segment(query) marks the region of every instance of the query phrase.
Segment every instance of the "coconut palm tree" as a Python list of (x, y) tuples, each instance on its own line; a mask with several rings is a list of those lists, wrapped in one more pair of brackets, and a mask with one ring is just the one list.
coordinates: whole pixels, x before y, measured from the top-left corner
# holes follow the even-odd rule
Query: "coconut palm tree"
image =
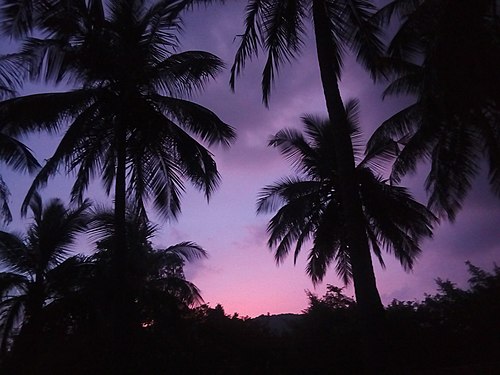
[[(149, 357), (147, 365), (155, 368), (161, 361), (147, 352), (158, 340), (177, 340), (179, 319), (187, 313), (189, 307), (202, 302), (200, 290), (186, 279), (183, 269), (186, 263), (207, 256), (204, 249), (192, 242), (184, 242), (165, 248), (157, 249), (150, 243), (158, 228), (149, 222), (142, 211), (132, 204), (127, 209), (126, 223), (127, 237), (127, 250), (119, 252), (121, 256), (116, 257), (114, 214), (113, 209), (97, 208), (92, 216), (88, 232), (95, 242), (96, 250), (94, 254), (74, 260), (79, 266), (72, 284), (59, 289), (60, 298), (50, 306), (52, 316), (58, 316), (65, 340), (76, 348), (84, 348), (90, 341), (94, 347), (85, 349), (86, 355), (97, 361), (86, 365), (86, 372), (113, 373), (140, 373), (144, 368), (144, 355)], [(70, 352), (73, 362), (88, 361)], [(120, 269), (116, 265), (117, 261), (122, 262)], [(52, 331), (58, 328), (51, 326)], [(116, 274), (125, 270), (121, 275)]]
[[(336, 153), (332, 146), (333, 132), (328, 120), (310, 116), (303, 116), (304, 132), (293, 129), (280, 130), (270, 141), (269, 145), (278, 148), (283, 156), (289, 160), (298, 172), (298, 176), (284, 178), (262, 190), (258, 200), (258, 213), (276, 212), (268, 224), (269, 247), (274, 250), (276, 263), (282, 263), (292, 250), (294, 254), (294, 263), (305, 244), (311, 242), (306, 270), (314, 284), (322, 281), (329, 266), (333, 263), (339, 275), (346, 284), (353, 279), (353, 268), (345, 228), (345, 213), (339, 195), (339, 186), (343, 181), (336, 168), (338, 164)], [(358, 163), (356, 169), (357, 192), (362, 203), (364, 219), (364, 229), (372, 251), (385, 268), (382, 253), (383, 249), (397, 258), (405, 270), (411, 270), (420, 251), (420, 240), (431, 236), (435, 217), (426, 207), (415, 201), (405, 188), (391, 185), (376, 175), (374, 171), (380, 170), (381, 162), (391, 156), (391, 149), (386, 149), (362, 158), (359, 129), (355, 126), (357, 101), (350, 101), (345, 105), (351, 129), (351, 133)]]
[(404, 174), (415, 172), (418, 161), (425, 160), (430, 161), (430, 169), (426, 182), (426, 188), (429, 194), (429, 206), (439, 215), (454, 219), (484, 160), (489, 165), (489, 182), (494, 193), (500, 196), (500, 73), (498, 69), (500, 62), (500, 22), (498, 2), (493, 0), (466, 1), (436, 0), (395, 0), (384, 7), (378, 15), (383, 23), (399, 18), (399, 27), (388, 48), (389, 66), (392, 71), (392, 82), (385, 91), (385, 95), (411, 95), (415, 97), (415, 102), (397, 113), (383, 123), (372, 137), (369, 147), (392, 140), (400, 142), (402, 150), (393, 167), (392, 177), (397, 183)]
[[(186, 280), (183, 269), (186, 263), (198, 259), (204, 258), (208, 255), (205, 250), (193, 242), (184, 242), (161, 249), (155, 249), (151, 242), (158, 230), (157, 226), (152, 224), (135, 204), (129, 204), (126, 217), (127, 233), (127, 248), (125, 261), (127, 265), (127, 274), (120, 278), (121, 282), (119, 289), (125, 289), (130, 301), (134, 301), (134, 305), (143, 310), (135, 312), (143, 316), (137, 319), (135, 323), (138, 327), (142, 323), (153, 320), (152, 316), (147, 316), (148, 313), (154, 314), (156, 309), (162, 309), (162, 302), (178, 304), (186, 307), (203, 302), (199, 289), (192, 283)], [(89, 258), (96, 266), (107, 271), (100, 274), (104, 275), (112, 273), (114, 257), (114, 238), (116, 234), (113, 211), (105, 208), (98, 208), (94, 214), (89, 233), (96, 242), (97, 252)]]
[[(16, 346), (23, 350), (35, 344), (41, 329), (43, 310), (47, 305), (57, 299), (57, 281), (62, 279), (54, 276), (70, 253), (77, 235), (86, 229), (89, 219), (89, 210), (90, 204), (87, 200), (74, 209), (67, 209), (59, 199), (54, 199), (43, 205), (41, 197), (36, 193), (32, 198), (29, 206), (33, 215), (33, 221), (25, 235), (0, 231), (0, 261), (4, 271), (0, 273), (0, 294), (1, 298), (0, 307), (1, 349), (4, 353), (17, 330)], [(71, 271), (64, 276), (71, 275)]]
[[(114, 191), (118, 248), (125, 249), (125, 207), (127, 198), (134, 199), (142, 209), (146, 201), (151, 200), (154, 207), (166, 218), (176, 217), (180, 210), (180, 198), (186, 180), (203, 191), (208, 198), (217, 186), (220, 178), (211, 153), (196, 138), (210, 145), (215, 144), (229, 145), (235, 135), (234, 130), (206, 108), (187, 100), (190, 95), (202, 89), (205, 83), (219, 72), (223, 64), (216, 56), (202, 51), (174, 52), (178, 47), (176, 32), (179, 27), (179, 15), (185, 4), (180, 1), (158, 1), (147, 4), (138, 0), (114, 0), (106, 4), (98, 0), (89, 2), (55, 2), (34, 13), (34, 24), (45, 38), (30, 38), (24, 45), (21, 55), (31, 67), (31, 74), (39, 78), (73, 82), (76, 89), (68, 92), (39, 94), (16, 98), (0, 103), (0, 122), (4, 130), (14, 135), (38, 130), (57, 131), (66, 130), (57, 149), (37, 175), (29, 191), (23, 206), (25, 211), (31, 195), (52, 177), (61, 165), (65, 165), (68, 171), (77, 174), (72, 193), (73, 200), (80, 201), (92, 177), (100, 174), (107, 193)], [(13, 22), (8, 13), (6, 22)]]
[(368, 327), (383, 326), (383, 306), (376, 285), (368, 241), (365, 230), (361, 201), (357, 194), (355, 166), (349, 128), (347, 124), (346, 113), (341, 96), (338, 83), (341, 74), (344, 51), (349, 48), (356, 56), (358, 61), (368, 68), (375, 78), (377, 63), (382, 51), (382, 45), (378, 38), (379, 28), (370, 20), (376, 8), (369, 2), (362, 0), (250, 0), (246, 9), (245, 27), (232, 69), (231, 85), (234, 87), (236, 77), (244, 67), (246, 61), (257, 54), (260, 46), (268, 53), (262, 77), (263, 101), (268, 104), (271, 87), (279, 67), (297, 56), (304, 44), (307, 27), (306, 21), (312, 21), (321, 80), (328, 114), (333, 133), (332, 147), (335, 151), (337, 163), (336, 169), (343, 182), (338, 187), (344, 213), (346, 236), (348, 242), (356, 297), (363, 319)]

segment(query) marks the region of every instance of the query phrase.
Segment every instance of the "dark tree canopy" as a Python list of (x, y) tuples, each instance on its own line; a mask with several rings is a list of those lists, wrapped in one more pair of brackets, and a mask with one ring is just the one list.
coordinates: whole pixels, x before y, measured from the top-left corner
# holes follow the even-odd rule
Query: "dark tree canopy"
[(385, 91), (385, 95), (395, 95), (410, 94), (416, 98), (415, 102), (386, 120), (372, 137), (369, 147), (392, 140), (398, 142), (402, 149), (392, 171), (392, 178), (397, 182), (405, 174), (415, 172), (418, 161), (425, 160), (431, 163), (425, 186), (429, 194), (429, 206), (440, 215), (454, 219), (481, 166), (485, 161), (489, 169), (489, 179), (492, 190), (496, 195), (500, 195), (500, 73), (500, 22), (498, 2), (493, 0), (395, 0), (383, 8), (378, 15), (385, 22), (397, 17), (400, 21), (399, 28), (389, 44), (387, 66), (393, 79)]

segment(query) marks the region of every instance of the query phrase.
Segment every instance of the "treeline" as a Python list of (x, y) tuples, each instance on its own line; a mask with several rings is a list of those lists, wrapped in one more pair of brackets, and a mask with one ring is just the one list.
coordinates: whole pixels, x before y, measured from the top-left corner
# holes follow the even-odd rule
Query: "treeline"
[[(148, 374), (357, 374), (365, 370), (361, 355), (362, 335), (359, 330), (356, 302), (342, 293), (342, 289), (329, 284), (326, 294), (321, 298), (309, 292), (309, 306), (301, 315), (263, 316), (253, 319), (226, 314), (222, 306), (211, 307), (204, 305), (191, 309), (178, 309), (160, 324), (144, 322), (142, 330), (135, 333), (134, 352), (122, 360), (138, 373)], [(389, 331), (392, 366), (395, 374), (498, 374), (500, 343), (500, 267), (495, 266), (491, 273), (468, 263), (470, 277), (468, 289), (460, 289), (450, 281), (437, 280), (438, 292), (433, 295), (427, 295), (423, 301), (393, 301), (387, 308), (387, 324)], [(43, 345), (38, 354), (43, 360), (43, 368), (35, 358), (27, 357), (25, 364), (38, 364), (30, 373), (27, 365), (22, 374), (34, 373), (67, 374), (70, 369), (72, 374), (107, 374), (109, 359), (104, 355), (102, 335), (94, 331), (67, 331), (64, 335), (49, 328), (44, 334)]]
[[(207, 363), (200, 363), (196, 371), (221, 374), (355, 374), (366, 371), (361, 352), (363, 335), (359, 327), (355, 300), (344, 295), (341, 288), (329, 285), (326, 293), (322, 298), (309, 293), (309, 305), (302, 315), (283, 315), (280, 323), (288, 322), (286, 328), (274, 329), (272, 320), (280, 317), (261, 317), (254, 319), (244, 319), (224, 315), (220, 305), (214, 309), (203, 308), (202, 319), (197, 322), (198, 332), (210, 332), (211, 345), (204, 347), (202, 357)], [(470, 276), (468, 289), (460, 289), (450, 281), (437, 279), (438, 291), (435, 295), (427, 295), (423, 301), (393, 301), (386, 309), (391, 367), (395, 374), (497, 374), (500, 367), (498, 356), (500, 344), (500, 267), (495, 266), (491, 273), (467, 263)]]
[[(225, 315), (222, 306), (211, 308), (204, 306), (191, 312), (194, 322), (189, 330), (196, 344), (191, 341), (184, 352), (191, 352), (191, 361), (179, 364), (186, 372), (188, 368), (194, 373), (225, 374), (358, 374), (366, 371), (361, 352), (363, 335), (359, 330), (357, 310), (354, 300), (344, 295), (341, 288), (329, 285), (326, 294), (320, 298), (309, 292), (309, 307), (300, 315), (264, 316), (254, 319)], [(500, 367), (498, 356), (500, 348), (500, 267), (495, 266), (491, 273), (467, 263), (470, 276), (468, 289), (459, 289), (452, 281), (437, 279), (438, 293), (427, 295), (423, 301), (393, 301), (386, 309), (391, 367), (395, 374), (497, 374)], [(204, 344), (197, 347), (196, 342)], [(274, 324), (277, 319), (280, 324)]]

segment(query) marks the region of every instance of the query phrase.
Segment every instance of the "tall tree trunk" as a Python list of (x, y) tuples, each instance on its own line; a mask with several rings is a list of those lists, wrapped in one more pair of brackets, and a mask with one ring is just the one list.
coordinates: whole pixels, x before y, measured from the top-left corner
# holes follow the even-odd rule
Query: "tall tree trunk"
[[(374, 353), (369, 351), (377, 349), (384, 350), (381, 345), (386, 341), (382, 339), (385, 323), (384, 309), (376, 285), (376, 281), (368, 241), (364, 224), (364, 217), (355, 174), (355, 161), (350, 133), (347, 123), (347, 116), (338, 85), (337, 77), (333, 68), (336, 60), (334, 53), (335, 44), (330, 35), (329, 21), (324, 0), (313, 0), (313, 16), (317, 53), (321, 78), (330, 122), (333, 127), (333, 145), (335, 149), (337, 163), (336, 168), (341, 182), (339, 186), (339, 193), (343, 210), (344, 223), (349, 247), (355, 293), (363, 331), (366, 341), (366, 348), (370, 357), (370, 367), (377, 358), (371, 358)], [(370, 347), (377, 344), (376, 348)], [(380, 362), (386, 362), (380, 358)]]
[(114, 209), (115, 231), (115, 256), (118, 257), (125, 255), (127, 246), (126, 245), (126, 192), (126, 131), (121, 115), (114, 125), (115, 137), (116, 163), (115, 196)]
[(112, 360), (113, 372), (119, 374), (127, 374), (127, 363), (131, 355), (132, 328), (130, 322), (130, 307), (127, 283), (128, 279), (127, 274), (128, 252), (126, 226), (126, 140), (125, 114), (118, 117), (114, 127), (115, 135), (116, 166), (115, 189), (114, 216), (115, 233), (113, 255), (112, 254), (113, 285), (111, 298), (114, 302), (113, 317), (111, 317), (112, 337)]

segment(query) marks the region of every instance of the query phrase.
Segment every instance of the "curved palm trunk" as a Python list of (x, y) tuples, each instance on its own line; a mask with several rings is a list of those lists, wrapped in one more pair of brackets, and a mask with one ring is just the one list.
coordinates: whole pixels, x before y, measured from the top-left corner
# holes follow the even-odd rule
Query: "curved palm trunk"
[(336, 76), (331, 67), (334, 66), (335, 58), (332, 46), (333, 42), (329, 35), (328, 19), (324, 0), (313, 0), (313, 14), (317, 53), (322, 83), (328, 112), (334, 136), (333, 143), (335, 148), (337, 164), (336, 168), (340, 177), (339, 192), (342, 203), (346, 232), (350, 249), (350, 256), (356, 299), (364, 333), (368, 346), (367, 350), (373, 350), (372, 344), (376, 344), (380, 349), (384, 327), (384, 309), (376, 285), (376, 281), (368, 241), (366, 234), (361, 203), (355, 176), (355, 164), (352, 143), (347, 125), (346, 113), (340, 93)]

